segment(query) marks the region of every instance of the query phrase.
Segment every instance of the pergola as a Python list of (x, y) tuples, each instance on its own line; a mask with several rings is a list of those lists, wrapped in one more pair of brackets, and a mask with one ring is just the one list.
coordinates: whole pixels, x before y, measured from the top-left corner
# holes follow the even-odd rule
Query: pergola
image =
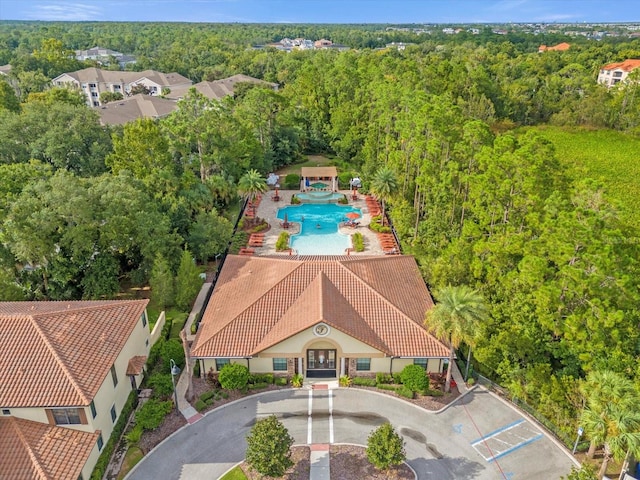
[(329, 190), (335, 192), (338, 190), (338, 179), (337, 168), (334, 166), (328, 166), (324, 167), (301, 167), (301, 191), (311, 191), (316, 190), (325, 191)]

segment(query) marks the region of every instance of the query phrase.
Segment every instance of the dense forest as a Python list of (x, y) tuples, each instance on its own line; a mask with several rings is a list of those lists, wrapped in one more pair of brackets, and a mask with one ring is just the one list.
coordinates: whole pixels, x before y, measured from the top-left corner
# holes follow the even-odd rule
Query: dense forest
[[(0, 64), (11, 63), (12, 72), (0, 82), (0, 296), (4, 299), (64, 299), (113, 297), (124, 284), (143, 285), (160, 257), (175, 271), (181, 250), (187, 247), (202, 263), (224, 251), (231, 234), (239, 178), (252, 168), (265, 173), (298, 161), (305, 153), (329, 153), (342, 171), (361, 175), (365, 182), (383, 167), (393, 170), (398, 186), (388, 199), (388, 211), (406, 252), (415, 256), (430, 287), (435, 291), (447, 285), (468, 285), (482, 293), (492, 312), (473, 348), (476, 370), (498, 382), (554, 424), (566, 442), (576, 431), (578, 416), (588, 398), (585, 378), (609, 370), (640, 385), (640, 242), (634, 202), (616, 202), (603, 178), (590, 178), (560, 155), (538, 126), (551, 125), (573, 131), (617, 130), (633, 141), (640, 136), (640, 83), (631, 82), (610, 90), (595, 81), (602, 64), (640, 57), (640, 39), (592, 39), (517, 34), (493, 35), (487, 28), (479, 35), (432, 36), (385, 30), (383, 26), (277, 25), (96, 24), (0, 23)], [(181, 73), (196, 82), (242, 73), (280, 84), (279, 91), (249, 87), (219, 103), (193, 92), (180, 101), (180, 109), (161, 121), (141, 120), (119, 127), (104, 127), (76, 93), (49, 87), (50, 78), (91, 64), (74, 60), (72, 50), (98, 45), (137, 56), (136, 68)], [(327, 38), (350, 47), (348, 51), (323, 50), (286, 52), (250, 47), (286, 37)], [(538, 53), (539, 44), (570, 41), (570, 50)], [(392, 41), (412, 42), (405, 50), (379, 48)], [(629, 162), (638, 157), (638, 150), (629, 152)]]

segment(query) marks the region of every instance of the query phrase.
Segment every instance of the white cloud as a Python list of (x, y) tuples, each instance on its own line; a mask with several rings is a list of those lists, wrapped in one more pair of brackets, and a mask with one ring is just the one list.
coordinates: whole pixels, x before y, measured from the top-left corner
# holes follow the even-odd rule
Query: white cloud
[(30, 9), (26, 17), (30, 19), (49, 21), (80, 21), (99, 20), (102, 14), (102, 10), (99, 6), (82, 3), (61, 1), (56, 2), (51, 2), (34, 4)]

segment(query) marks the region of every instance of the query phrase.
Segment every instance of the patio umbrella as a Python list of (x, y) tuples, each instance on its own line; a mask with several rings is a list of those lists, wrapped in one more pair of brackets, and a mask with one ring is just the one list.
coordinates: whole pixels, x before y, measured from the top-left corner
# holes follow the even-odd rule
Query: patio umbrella
[(350, 219), (354, 220), (360, 217), (360, 214), (359, 214), (355, 212), (348, 212), (345, 216)]

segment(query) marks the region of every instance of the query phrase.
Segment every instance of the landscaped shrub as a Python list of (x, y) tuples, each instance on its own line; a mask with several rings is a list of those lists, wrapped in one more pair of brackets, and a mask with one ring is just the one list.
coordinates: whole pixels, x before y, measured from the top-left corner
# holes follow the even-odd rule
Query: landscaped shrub
[(284, 184), (284, 188), (290, 190), (298, 190), (300, 187), (300, 175), (296, 174), (289, 174), (285, 176)]
[(253, 384), (260, 383), (272, 384), (274, 381), (274, 375), (271, 373), (259, 373), (255, 374), (252, 374), (249, 380), (249, 383)]
[(357, 232), (352, 235), (352, 239), (353, 247), (356, 252), (363, 252), (365, 248), (364, 245), (364, 238), (362, 234), (358, 232)]
[(372, 231), (379, 233), (391, 233), (391, 228), (388, 226), (382, 226), (380, 223), (381, 219), (381, 215), (377, 215), (377, 216), (372, 217), (370, 222), (369, 227)]
[(221, 386), (219, 380), (219, 372), (214, 371), (212, 366), (207, 373), (206, 376), (207, 383), (214, 388), (218, 388)]
[(405, 386), (414, 392), (422, 391), (429, 388), (429, 380), (426, 374), (425, 369), (418, 365), (408, 365), (401, 371), (401, 379), (404, 386)]
[(153, 394), (154, 398), (164, 399), (171, 396), (173, 392), (173, 384), (172, 379), (170, 374), (162, 373), (154, 373), (148, 378), (147, 382), (148, 386), (153, 389)]
[(173, 406), (173, 402), (169, 401), (162, 402), (154, 399), (149, 399), (135, 414), (135, 420), (137, 425), (146, 430), (152, 430), (161, 425), (166, 415), (171, 412)]
[(344, 195), (338, 199), (337, 202), (339, 204), (345, 205), (349, 203), (347, 197)]
[(179, 368), (183, 368), (185, 357), (183, 346), (181, 341), (176, 339), (171, 339), (163, 343), (161, 350), (161, 356), (163, 364), (162, 372), (169, 373), (171, 372), (170, 360), (174, 360), (176, 364)]
[(393, 377), (389, 374), (388, 374), (380, 372), (376, 373), (376, 384), (385, 384), (392, 383), (393, 379)]
[(236, 254), (240, 251), (239, 250), (247, 245), (249, 237), (248, 233), (244, 231), (237, 230), (233, 236), (231, 240), (231, 244), (229, 247), (229, 253)]
[(297, 205), (301, 203), (301, 201), (294, 195), (292, 195), (291, 202), (292, 205)]
[(286, 386), (288, 382), (287, 378), (285, 377), (276, 377), (274, 381), (274, 384), (278, 386)]
[(339, 379), (339, 385), (342, 387), (348, 387), (351, 385), (352, 381), (352, 380), (349, 376), (345, 375), (341, 375)]
[(287, 469), (293, 465), (290, 457), (291, 453), (290, 449), (293, 444), (294, 440), (281, 422), (273, 415), (257, 421), (247, 438), (246, 460), (251, 467), (261, 474), (273, 477), (282, 477)]
[(229, 390), (236, 390), (246, 388), (250, 375), (248, 368), (246, 366), (239, 364), (225, 364), (221, 370), (219, 376), (219, 380), (222, 387)]
[(394, 372), (392, 375), (393, 379), (393, 383), (397, 384), (401, 384), (402, 382), (401, 377), (401, 373), (399, 372)]
[(376, 386), (378, 389), (392, 391), (396, 391), (400, 388), (403, 388), (399, 385), (388, 384), (382, 383), (378, 383)]
[(402, 386), (396, 390), (396, 393), (401, 396), (409, 399), (413, 399), (414, 397), (414, 392), (406, 386)]
[(211, 399), (215, 396), (217, 391), (215, 390), (211, 390), (200, 395), (199, 399), (204, 402), (206, 402), (210, 399)]
[(206, 409), (207, 405), (205, 402), (199, 399), (195, 402), (194, 408), (199, 412), (204, 411), (202, 410)]
[(288, 249), (289, 249), (289, 240), (290, 236), (288, 232), (281, 232), (276, 242), (275, 247), (276, 247), (276, 251), (284, 251)]
[(125, 437), (127, 441), (128, 445), (136, 445), (139, 441), (143, 432), (143, 428), (139, 425), (135, 425), (125, 436)]
[(404, 446), (404, 442), (401, 436), (397, 434), (391, 424), (386, 422), (372, 432), (368, 439), (366, 453), (368, 460), (377, 468), (381, 470), (386, 470), (390, 467), (402, 463), (406, 457)]
[(352, 384), (358, 386), (369, 386), (373, 387), (376, 386), (376, 381), (374, 378), (362, 377), (354, 377), (352, 380)]
[(265, 230), (269, 228), (269, 223), (265, 222), (261, 223), (257, 225), (251, 229), (251, 233), (258, 233)]
[(193, 372), (193, 377), (196, 378), (200, 378), (200, 362), (198, 361), (196, 361), (194, 365)]
[(298, 373), (299, 374), (294, 374), (291, 381), (293, 387), (298, 388), (302, 387), (304, 379), (303, 375)]

